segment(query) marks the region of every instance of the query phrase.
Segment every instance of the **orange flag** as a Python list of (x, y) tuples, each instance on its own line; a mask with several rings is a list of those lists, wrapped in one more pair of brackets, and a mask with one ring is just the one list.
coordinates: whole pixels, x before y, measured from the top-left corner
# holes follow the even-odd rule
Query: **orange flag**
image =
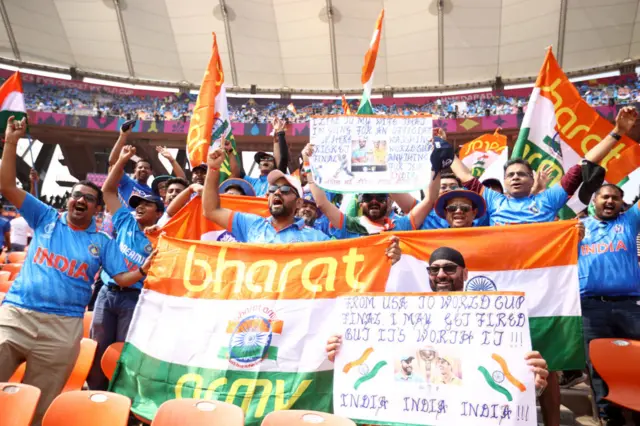
[(345, 95), (343, 93), (342, 98), (342, 103), (343, 113), (346, 115), (351, 115), (353, 114), (349, 104), (346, 99)]
[(485, 134), (461, 146), (459, 156), (460, 160), (469, 168), (475, 177), (480, 177), (488, 167), (496, 161), (507, 147), (507, 137), (499, 133), (500, 127), (492, 134)]
[(212, 53), (207, 68), (205, 72), (191, 120), (187, 140), (187, 144), (186, 148), (190, 163), (193, 167), (205, 163), (211, 141), (212, 130), (216, 113), (215, 107), (216, 99), (223, 89), (224, 79), (224, 74), (217, 44), (217, 39), (214, 32), (213, 37)]
[[(174, 238), (193, 240), (229, 240), (230, 235), (221, 227), (205, 218), (203, 214), (202, 203), (202, 199), (199, 195), (192, 199), (161, 228), (158, 234), (150, 237), (154, 245), (158, 236), (161, 233)], [(267, 198), (227, 195), (220, 195), (221, 207), (234, 211), (239, 212), (256, 214), (265, 217), (270, 217)]]

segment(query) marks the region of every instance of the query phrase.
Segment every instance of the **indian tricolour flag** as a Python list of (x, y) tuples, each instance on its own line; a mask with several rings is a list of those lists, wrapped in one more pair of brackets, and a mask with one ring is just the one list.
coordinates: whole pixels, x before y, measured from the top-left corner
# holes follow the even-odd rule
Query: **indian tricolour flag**
[[(224, 73), (218, 47), (216, 34), (213, 33), (213, 43), (211, 56), (205, 72), (191, 120), (188, 134), (186, 147), (189, 160), (192, 168), (205, 163), (209, 150), (212, 145), (217, 148), (229, 140), (234, 150), (231, 155), (235, 155), (237, 160), (241, 162), (239, 155), (236, 151), (236, 144), (232, 132), (232, 128), (228, 113), (226, 90), (224, 83)], [(220, 180), (223, 181), (231, 175), (229, 159), (227, 154), (227, 157), (221, 166), (220, 175)]]
[(154, 260), (134, 314), (124, 348), (110, 386), (111, 390), (129, 397), (132, 401), (132, 411), (143, 418), (152, 419), (160, 405), (167, 400), (178, 398), (200, 398), (224, 401), (240, 406), (245, 411), (245, 425), (258, 426), (267, 413), (285, 409), (309, 409), (327, 412), (332, 409), (333, 364), (327, 360), (325, 348), (328, 338), (336, 328), (333, 312), (336, 295), (358, 291), (383, 291), (390, 268), (390, 262), (380, 262), (386, 247), (386, 238), (349, 240), (321, 244), (305, 243), (286, 245), (256, 245), (233, 243), (210, 243), (177, 239), (161, 236), (157, 243), (159, 253)]
[(20, 120), (26, 116), (26, 110), (21, 77), (20, 72), (15, 72), (12, 76), (8, 78), (0, 88), (0, 99), (1, 103), (0, 114), (0, 132), (4, 133), (9, 116), (14, 116), (16, 120)]
[[(549, 49), (531, 95), (516, 143), (511, 158), (525, 158), (535, 170), (547, 166), (553, 169), (551, 185), (559, 181), (565, 170), (580, 162), (586, 152), (613, 130), (613, 125), (600, 115), (582, 99), (577, 89), (568, 79), (557, 62), (550, 48)], [(640, 146), (625, 135), (601, 164), (607, 169), (606, 180), (611, 183), (619, 183), (640, 166)], [(574, 209), (581, 208), (579, 203)], [(576, 199), (574, 196), (569, 205)]]
[(386, 291), (403, 292), (430, 291), (428, 274), (425, 267), (431, 253), (439, 247), (450, 247), (462, 252), (468, 271), (468, 278), (465, 283), (464, 291), (525, 291), (529, 308), (531, 335), (534, 350), (540, 351), (552, 371), (583, 368), (585, 360), (584, 354), (577, 260), (578, 256), (578, 234), (573, 221), (558, 221), (552, 223), (517, 225), (505, 227), (454, 229), (422, 232), (400, 233), (403, 255), (401, 261), (392, 268)]
[(373, 107), (371, 101), (371, 97), (375, 65), (378, 53), (382, 31), (382, 25), (384, 17), (384, 8), (378, 16), (375, 29), (371, 40), (369, 48), (365, 56), (365, 61), (362, 70), (361, 81), (363, 85), (363, 94), (356, 114), (373, 114)]
[[(339, 241), (282, 245), (261, 245), (183, 240), (162, 235), (157, 242), (159, 253), (153, 262), (140, 297), (110, 389), (131, 398), (133, 413), (151, 420), (162, 403), (174, 398), (201, 398), (229, 402), (244, 408), (247, 425), (257, 426), (270, 411), (285, 409), (332, 410), (332, 364), (326, 360), (325, 343), (337, 328), (336, 321), (346, 320), (335, 315), (336, 296), (356, 292), (424, 292), (430, 289), (425, 262), (434, 250), (443, 246), (455, 248), (463, 254), (469, 272), (463, 291), (522, 291), (526, 294), (533, 347), (541, 352), (552, 370), (580, 369), (585, 365), (577, 268), (578, 233), (571, 221), (559, 221), (554, 223), (398, 233), (403, 253), (401, 261), (392, 267), (384, 254), (390, 238), (388, 234)], [(497, 318), (483, 325), (493, 338), (499, 338), (500, 322), (510, 318)], [(438, 331), (423, 334), (432, 340), (420, 343), (437, 347)], [(481, 333), (473, 339), (486, 338)]]

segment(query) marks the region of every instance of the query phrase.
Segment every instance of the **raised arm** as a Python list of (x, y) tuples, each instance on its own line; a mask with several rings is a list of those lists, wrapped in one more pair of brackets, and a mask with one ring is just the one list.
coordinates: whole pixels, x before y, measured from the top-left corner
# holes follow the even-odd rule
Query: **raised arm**
[(245, 175), (240, 164), (239, 164), (237, 156), (237, 152), (230, 140), (226, 140), (224, 146), (226, 152), (229, 159), (230, 171), (231, 177), (236, 178), (241, 178)]
[(186, 179), (186, 175), (183, 169), (170, 152), (168, 151), (166, 147), (159, 146), (155, 148), (159, 155), (160, 155), (169, 161), (171, 165), (173, 170), (173, 174), (177, 177), (181, 178)]
[(621, 137), (628, 133), (634, 125), (638, 117), (638, 113), (634, 106), (627, 106), (620, 110), (617, 115), (613, 131), (609, 134), (600, 142), (588, 151), (585, 155), (585, 159), (597, 164), (604, 160), (605, 158), (618, 142), (621, 139), (611, 135), (614, 134)]
[(425, 198), (410, 211), (411, 218), (413, 223), (417, 229), (420, 228), (427, 217), (434, 207), (435, 203), (439, 196), (440, 184), (441, 178), (438, 172), (435, 177), (434, 176), (427, 190)]
[(18, 122), (12, 115), (8, 120), (5, 132), (5, 140), (3, 153), (0, 165), (0, 191), (5, 198), (18, 209), (22, 206), (27, 194), (25, 191), (17, 187), (16, 182), (16, 153), (18, 141), (25, 135), (26, 125), (26, 117)]
[(116, 163), (112, 166), (106, 179), (102, 186), (103, 196), (107, 210), (112, 214), (119, 210), (122, 206), (118, 196), (118, 185), (124, 173), (124, 169), (129, 160), (136, 154), (136, 150), (134, 147), (127, 145), (121, 149), (120, 155)]
[(406, 215), (419, 203), (417, 199), (414, 198), (411, 194), (407, 193), (394, 193), (389, 196), (398, 206)]
[(133, 127), (135, 126), (136, 120), (129, 120), (122, 124), (119, 137), (110, 154), (109, 159), (109, 166), (111, 167), (115, 165), (119, 158), (122, 149), (126, 144), (128, 135)]
[(469, 169), (464, 165), (460, 159), (456, 156), (451, 166), (451, 169), (453, 172), (460, 180), (463, 184), (470, 181), (474, 179), (474, 177)]
[[(324, 191), (316, 185), (313, 179), (313, 173), (308, 173), (307, 177), (309, 186), (317, 206), (327, 217), (333, 227), (339, 229), (342, 227), (343, 213), (333, 204), (329, 201)], [(313, 147), (311, 144), (307, 144), (302, 152), (304, 162), (308, 163), (313, 153)]]
[(274, 156), (276, 164), (276, 168), (286, 174), (288, 173), (289, 151), (286, 141), (285, 136), (286, 124), (285, 120), (276, 118), (273, 123), (274, 129)]
[(229, 210), (220, 207), (219, 188), (220, 182), (220, 168), (225, 158), (225, 152), (220, 148), (209, 153), (207, 160), (207, 164), (208, 168), (202, 197), (203, 209), (203, 215), (207, 218), (227, 230), (229, 222), (233, 212)]
[(196, 194), (202, 195), (203, 191), (203, 186), (199, 184), (192, 184), (187, 188), (175, 197), (173, 201), (166, 207), (166, 212), (169, 217), (172, 217), (188, 203), (191, 198), (193, 194), (198, 193)]

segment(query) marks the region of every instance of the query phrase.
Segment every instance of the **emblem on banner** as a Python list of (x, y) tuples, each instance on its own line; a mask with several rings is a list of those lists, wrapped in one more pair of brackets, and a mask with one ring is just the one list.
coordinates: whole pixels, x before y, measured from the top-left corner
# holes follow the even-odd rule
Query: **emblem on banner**
[(236, 320), (229, 321), (226, 332), (230, 335), (229, 346), (220, 350), (219, 357), (228, 359), (230, 364), (239, 368), (250, 368), (259, 364), (264, 360), (277, 360), (278, 348), (272, 345), (274, 334), (281, 335), (284, 321), (278, 319), (274, 311), (265, 306), (256, 305), (239, 312)]
[(465, 287), (465, 291), (497, 291), (497, 287), (494, 281), (489, 278), (485, 276), (476, 276), (471, 279), (466, 283)]

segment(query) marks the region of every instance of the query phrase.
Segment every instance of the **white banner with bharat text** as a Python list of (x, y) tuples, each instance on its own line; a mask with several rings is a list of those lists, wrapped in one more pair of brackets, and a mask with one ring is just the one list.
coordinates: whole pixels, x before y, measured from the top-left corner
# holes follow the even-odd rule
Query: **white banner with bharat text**
[(336, 359), (334, 371), (334, 412), (360, 423), (380, 424), (482, 426), (537, 426), (534, 378), (525, 361), (525, 355), (531, 348), (527, 310), (524, 292), (465, 292), (461, 293), (440, 293), (344, 296), (339, 298), (337, 315), (342, 333), (342, 345)]
[(314, 152), (310, 161), (315, 183), (325, 190), (341, 193), (371, 193), (408, 192), (423, 189), (429, 184), (431, 174), (430, 155), (433, 150), (433, 125), (431, 117), (360, 116), (350, 115), (348, 116), (332, 116), (312, 117), (310, 125), (310, 143), (314, 145)]

